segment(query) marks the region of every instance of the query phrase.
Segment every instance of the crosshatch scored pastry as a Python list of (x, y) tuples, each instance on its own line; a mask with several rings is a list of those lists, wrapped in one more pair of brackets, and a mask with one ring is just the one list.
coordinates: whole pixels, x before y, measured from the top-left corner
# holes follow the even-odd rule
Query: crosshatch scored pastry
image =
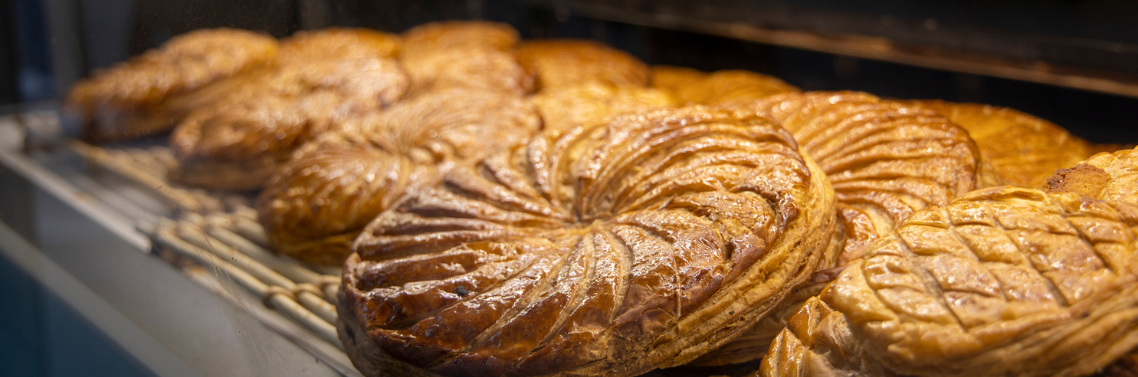
[(253, 76), (236, 78), (237, 83), (218, 83), (227, 89), (218, 95), (225, 99), (195, 110), (182, 122), (171, 136), (171, 144), (180, 163), (171, 173), (172, 180), (192, 186), (232, 190), (248, 190), (260, 188), (279, 165), (286, 161), (293, 149), (345, 121), (382, 108), (400, 99), (409, 87), (408, 80), (396, 61), (389, 57), (397, 51), (398, 37), (362, 29), (333, 29), (312, 33), (302, 32), (284, 42), (275, 66)]
[(789, 318), (806, 299), (817, 294), (836, 274), (831, 268), (844, 266), (857, 259), (869, 244), (893, 233), (895, 227), (912, 214), (926, 207), (943, 205), (975, 188), (980, 174), (979, 151), (965, 131), (937, 113), (904, 103), (882, 100), (869, 94), (857, 92), (801, 92), (769, 96), (741, 107), (742, 111), (771, 117), (793, 134), (804, 152), (814, 158), (833, 186), (837, 197), (838, 230), (825, 263), (808, 285), (797, 290), (778, 311), (757, 323), (755, 328), (721, 349), (702, 357), (696, 364), (719, 365), (743, 362), (760, 357)]
[[(1109, 161), (1105, 181), (1100, 175), (1068, 176), (1067, 180), (1091, 179), (1103, 183), (1095, 198), (1071, 189), (1050, 193), (1025, 188), (997, 187), (974, 191), (943, 207), (933, 207), (916, 213), (898, 228), (897, 235), (874, 244), (862, 260), (852, 263), (825, 291), (794, 316), (788, 329), (781, 333), (764, 360), (761, 376), (853, 375), (878, 376), (906, 375), (925, 376), (1079, 376), (1092, 374), (1130, 352), (1138, 343), (1138, 207), (1127, 193), (1104, 188), (1128, 185), (1134, 179), (1133, 150), (1109, 155), (1101, 154), (1096, 157)], [(1074, 184), (1068, 187), (1094, 186)]]
[(529, 144), (448, 173), (442, 185), (417, 190), (370, 224), (357, 240), (345, 266), (339, 304), (341, 338), (358, 369), (370, 376), (388, 368), (413, 365), (435, 373), (461, 375), (636, 375), (658, 367), (682, 364), (734, 337), (771, 309), (794, 287), (807, 278), (818, 264), (833, 227), (833, 192), (810, 158), (801, 154), (791, 135), (768, 119), (692, 106), (618, 116), (605, 125), (581, 128), (558, 137), (537, 137)]
[(94, 141), (115, 141), (141, 137), (169, 130), (178, 122), (183, 114), (167, 112), (163, 105), (170, 99), (190, 92), (207, 84), (257, 68), (271, 61), (277, 53), (277, 41), (269, 36), (235, 29), (207, 29), (192, 32), (173, 38), (162, 46), (107, 69), (96, 72), (94, 76), (76, 83), (65, 100), (66, 109), (83, 122), (85, 138)]

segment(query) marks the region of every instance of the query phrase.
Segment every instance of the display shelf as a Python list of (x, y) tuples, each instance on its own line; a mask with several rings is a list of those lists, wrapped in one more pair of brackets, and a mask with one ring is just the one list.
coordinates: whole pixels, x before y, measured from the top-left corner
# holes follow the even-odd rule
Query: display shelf
[(151, 212), (160, 207), (161, 200), (144, 196), (141, 190), (94, 173), (83, 165), (82, 159), (59, 146), (28, 154), (22, 150), (23, 132), (12, 116), (0, 117), (0, 192), (5, 192), (5, 203), (24, 202), (24, 206), (5, 205), (0, 236), (2, 254), (49, 291), (56, 294), (145, 367), (161, 376), (249, 376), (272, 375), (311, 376), (358, 375), (338, 345), (318, 336), (237, 287), (229, 276), (217, 273), (187, 274), (151, 254), (151, 244), (146, 235), (135, 230), (136, 217), (160, 218), (162, 214)]

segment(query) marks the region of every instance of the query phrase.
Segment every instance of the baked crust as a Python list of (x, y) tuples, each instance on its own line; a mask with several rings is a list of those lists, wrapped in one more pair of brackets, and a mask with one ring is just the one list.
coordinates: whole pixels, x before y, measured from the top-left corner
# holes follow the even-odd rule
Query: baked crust
[(596, 82), (571, 87), (546, 90), (529, 98), (541, 115), (545, 132), (562, 133), (581, 127), (593, 127), (614, 115), (639, 111), (655, 108), (674, 107), (674, 100), (665, 92), (650, 88), (635, 86), (618, 86)]
[(1131, 149), (1108, 153), (1099, 153), (1071, 168), (1058, 170), (1055, 175), (1048, 179), (1047, 190), (1050, 193), (1073, 192), (1094, 198), (1115, 200), (1138, 204), (1138, 153)]
[[(539, 114), (546, 133), (558, 133), (586, 125), (592, 127), (617, 114), (671, 105), (670, 98), (658, 91), (639, 87), (617, 87), (593, 83), (540, 94), (525, 100), (500, 92), (468, 91), (462, 88), (416, 97), (368, 120), (352, 123), (341, 132), (305, 146), (285, 168), (266, 187), (260, 206), (262, 222), (277, 249), (311, 263), (335, 265), (341, 263), (348, 253), (352, 241), (364, 226), (406, 191), (434, 184), (453, 164), (480, 159), (495, 150), (524, 143), (539, 128)], [(437, 141), (430, 135), (441, 135)], [(322, 203), (314, 208), (311, 203)]]
[(159, 47), (105, 70), (98, 71), (91, 77), (80, 81), (73, 87), (65, 100), (65, 107), (67, 115), (80, 119), (84, 126), (84, 138), (97, 142), (118, 141), (150, 135), (168, 130), (173, 127), (184, 113), (166, 110), (163, 105), (171, 98), (188, 93), (207, 84), (260, 67), (271, 61), (278, 52), (277, 40), (269, 36), (242, 30), (220, 28), (200, 30), (177, 36)]
[(521, 144), (539, 129), (540, 121), (535, 111), (522, 98), (455, 89), (420, 96), (398, 103), (387, 110), (344, 125), (341, 129), (324, 135), (298, 149), (293, 156), (269, 181), (257, 202), (260, 220), (274, 249), (310, 263), (325, 265), (340, 265), (349, 252), (351, 243), (361, 229), (404, 193), (434, 184), (454, 165), (477, 159), (502, 148)]
[(741, 110), (771, 117), (793, 134), (803, 151), (815, 159), (834, 187), (839, 228), (827, 259), (809, 285), (801, 288), (772, 315), (762, 319), (752, 330), (724, 348), (704, 356), (695, 363), (702, 365), (722, 365), (742, 362), (762, 357), (770, 343), (807, 298), (815, 295), (836, 276), (837, 271), (859, 257), (870, 244), (892, 234), (897, 225), (922, 208), (947, 204), (953, 199), (976, 188), (980, 168), (978, 149), (964, 130), (932, 111), (858, 92), (795, 92), (769, 96), (750, 103)]
[[(776, 306), (796, 286), (800, 285), (818, 266), (834, 225), (833, 195), (821, 171), (799, 151), (791, 135), (766, 118), (698, 107), (649, 111), (615, 117), (610, 122), (553, 136), (539, 136), (528, 144), (485, 159), (477, 166), (459, 166), (449, 172), (441, 185), (414, 191), (371, 223), (359, 237), (345, 265), (339, 311), (361, 323), (358, 333), (393, 358), (444, 375), (636, 375), (658, 367), (681, 365), (735, 337)], [(352, 353), (354, 361), (368, 356), (364, 353)]]
[[(192, 111), (171, 135), (171, 144), (182, 167), (170, 177), (184, 184), (217, 189), (242, 190), (257, 189), (293, 149), (342, 123), (380, 109), (400, 99), (409, 87), (408, 79), (394, 59), (384, 57), (397, 51), (398, 40), (393, 36), (371, 31), (351, 29), (330, 29), (311, 33), (302, 32), (283, 43), (282, 51), (274, 66), (247, 77), (236, 78), (234, 83), (221, 83), (225, 88), (212, 103)], [(256, 167), (250, 174), (215, 174), (212, 169), (223, 170), (231, 167)]]
[(402, 34), (406, 46), (403, 55), (429, 54), (448, 49), (488, 48), (503, 51), (511, 50), (517, 45), (519, 38), (517, 31), (507, 24), (481, 21), (446, 21), (425, 24), (409, 29)]
[[(1129, 192), (1100, 190), (1097, 196), (1087, 196), (1077, 191), (1045, 192), (1015, 187), (996, 187), (972, 192), (943, 207), (931, 207), (910, 217), (897, 231), (897, 235), (875, 243), (860, 261), (853, 262), (821, 295), (796, 314), (767, 354), (761, 373), (765, 376), (849, 375), (881, 376), (902, 375), (929, 376), (1078, 376), (1095, 374), (1138, 346), (1138, 225), (1138, 208)], [(1086, 165), (1103, 166), (1110, 179), (1103, 187), (1132, 187), (1134, 162), (1129, 151), (1094, 156)]]
[(619, 86), (645, 86), (648, 82), (648, 68), (643, 62), (624, 52), (593, 41), (568, 39), (553, 39), (525, 41), (519, 46), (516, 52), (518, 60), (526, 70), (536, 75), (538, 89), (571, 87), (591, 82), (597, 82)]
[(657, 89), (670, 93), (680, 88), (697, 82), (706, 77), (706, 72), (691, 68), (663, 65), (650, 66), (649, 76), (650, 86)]
[(673, 70), (673, 82), (665, 84), (671, 85), (670, 91), (679, 104), (700, 104), (720, 106), (745, 106), (755, 101), (774, 94), (799, 91), (799, 89), (777, 78), (744, 70), (723, 70), (705, 74), (701, 77), (693, 80), (690, 72), (681, 73)]
[(1042, 188), (1048, 178), (1059, 169), (1070, 167), (1108, 146), (1096, 146), (1068, 132), (1060, 126), (1034, 116), (1013, 109), (980, 104), (954, 103), (937, 100), (921, 100), (912, 103), (939, 112), (967, 130), (979, 147), (984, 158), (989, 161), (1003, 184), (1029, 188)]
[(421, 93), (448, 88), (460, 87), (475, 90), (498, 92), (513, 95), (524, 95), (533, 90), (535, 77), (521, 66), (512, 51), (518, 41), (517, 32), (508, 25), (475, 21), (454, 21), (423, 25), (406, 31), (403, 35), (406, 48), (401, 60), (412, 81), (412, 93)]
[(507, 95), (522, 96), (532, 91), (534, 86), (534, 76), (522, 68), (513, 53), (492, 48), (480, 47), (467, 47), (441, 50), (433, 53), (425, 53), (402, 57), (402, 63), (412, 81), (412, 94), (422, 93), (450, 88), (465, 88), (487, 92), (502, 92)]

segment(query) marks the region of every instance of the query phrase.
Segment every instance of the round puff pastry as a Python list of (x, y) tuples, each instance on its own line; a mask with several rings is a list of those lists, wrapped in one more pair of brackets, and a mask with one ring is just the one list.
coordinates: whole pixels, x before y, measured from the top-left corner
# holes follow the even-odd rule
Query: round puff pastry
[(309, 263), (325, 265), (339, 265), (349, 252), (352, 241), (363, 227), (405, 192), (437, 182), (441, 174), (457, 163), (480, 158), (499, 149), (524, 143), (541, 125), (533, 108), (519, 98), (455, 89), (423, 95), (397, 104), (384, 111), (347, 124), (304, 145), (272, 176), (258, 200), (259, 218), (274, 249)]
[(416, 55), (422, 53), (428, 54), (447, 49), (484, 48), (490, 48), (505, 51), (512, 49), (517, 45), (519, 38), (517, 31), (507, 24), (481, 21), (445, 21), (425, 24), (409, 29), (402, 34), (405, 45), (403, 55)]
[(1087, 158), (1098, 151), (1095, 146), (1071, 134), (1061, 127), (1045, 120), (1012, 109), (979, 104), (953, 103), (937, 100), (912, 101), (916, 105), (935, 110), (967, 130), (980, 148), (982, 155), (991, 165), (1003, 184), (1029, 188), (1042, 188), (1047, 178), (1059, 169), (1069, 167)]
[(841, 267), (858, 258), (869, 244), (893, 233), (895, 227), (915, 212), (927, 207), (943, 205), (975, 188), (980, 174), (979, 151), (964, 130), (932, 111), (858, 92), (796, 92), (770, 96), (747, 105), (744, 111), (772, 117), (792, 133), (805, 153), (812, 156), (828, 177), (836, 193), (839, 225), (826, 262), (806, 286), (799, 289), (774, 313), (756, 324), (755, 328), (721, 349), (709, 354), (697, 361), (698, 365), (719, 365), (737, 363), (759, 358), (788, 320), (808, 298), (815, 295), (834, 278)]
[(655, 65), (650, 68), (649, 75), (650, 86), (657, 89), (670, 93), (672, 93), (681, 88), (699, 81), (707, 76), (706, 72), (691, 68), (663, 65)]
[(534, 87), (534, 76), (521, 67), (512, 51), (518, 40), (517, 32), (508, 25), (474, 21), (454, 21), (424, 25), (409, 30), (402, 35), (405, 43), (404, 52), (400, 59), (412, 82), (412, 94), (421, 93), (444, 88), (459, 87), (487, 91), (499, 91), (518, 96), (528, 94)]
[(171, 136), (171, 144), (180, 165), (171, 172), (171, 179), (187, 185), (226, 190), (250, 190), (260, 188), (276, 168), (287, 159), (293, 149), (342, 122), (379, 109), (398, 100), (408, 89), (408, 79), (395, 60), (385, 57), (397, 51), (395, 36), (364, 30), (330, 29), (313, 33), (301, 33), (284, 42), (280, 56), (274, 67), (251, 76), (238, 78), (235, 83), (220, 83), (228, 88), (218, 96), (226, 99), (192, 111)]
[(609, 123), (536, 138), (527, 145), (485, 159), (478, 165), (451, 169), (442, 184), (414, 191), (370, 224), (358, 238), (345, 265), (339, 305), (341, 338), (355, 365), (368, 376), (411, 365), (444, 375), (637, 375), (655, 368), (682, 364), (728, 341), (774, 307), (816, 268), (833, 228), (833, 195), (822, 172), (799, 150), (791, 135), (766, 118), (699, 107), (650, 111), (615, 117)]
[(165, 102), (173, 97), (185, 94), (205, 85), (261, 66), (273, 59), (278, 49), (277, 41), (272, 37), (248, 31), (222, 28), (199, 30), (175, 37), (160, 47), (107, 69), (96, 72), (93, 77), (82, 80), (73, 87), (65, 100), (66, 114), (79, 118), (84, 125), (85, 138), (92, 141), (116, 141), (150, 135), (171, 129), (183, 114), (167, 112), (164, 108)]
[(668, 94), (659, 90), (636, 86), (617, 86), (595, 82), (572, 87), (546, 90), (530, 98), (541, 115), (545, 132), (561, 133), (585, 126), (591, 127), (603, 122), (613, 115), (663, 107), (674, 107), (674, 102)]
[(624, 52), (593, 41), (564, 39), (524, 41), (518, 48), (516, 52), (518, 60), (527, 71), (537, 74), (537, 89), (561, 88), (574, 86), (591, 82), (597, 82), (621, 86), (645, 86), (648, 81), (648, 68), (643, 62)]
[(490, 48), (470, 48), (448, 49), (429, 54), (420, 54), (413, 57), (403, 56), (401, 61), (412, 82), (411, 95), (449, 88), (459, 87), (488, 92), (502, 92), (507, 95), (524, 96), (533, 90), (534, 76), (522, 68), (513, 53)]
[[(760, 372), (765, 376), (863, 375), (868, 376), (1079, 376), (1090, 375), (1130, 352), (1138, 343), (1138, 206), (1125, 194), (1101, 194), (1094, 198), (1072, 191), (1051, 193), (1015, 187), (997, 187), (974, 191), (945, 206), (919, 211), (898, 228), (896, 235), (874, 244), (862, 259), (851, 264), (825, 291), (796, 314), (769, 350)], [(1106, 186), (1133, 178), (1133, 173), (1114, 170)], [(1133, 160), (1124, 163), (1134, 170)]]
[(679, 73), (673, 78), (674, 82), (670, 91), (680, 104), (689, 103), (722, 106), (741, 106), (749, 104), (757, 100), (774, 94), (799, 91), (798, 88), (774, 77), (743, 70), (722, 70), (704, 75), (698, 79), (690, 81), (684, 73)]
[(314, 59), (323, 59), (327, 58), (351, 60), (379, 57), (393, 57), (399, 53), (401, 46), (401, 42), (399, 38), (393, 35), (362, 28), (338, 28), (334, 27), (312, 32), (298, 32), (283, 42), (278, 59), (279, 64), (303, 64)]

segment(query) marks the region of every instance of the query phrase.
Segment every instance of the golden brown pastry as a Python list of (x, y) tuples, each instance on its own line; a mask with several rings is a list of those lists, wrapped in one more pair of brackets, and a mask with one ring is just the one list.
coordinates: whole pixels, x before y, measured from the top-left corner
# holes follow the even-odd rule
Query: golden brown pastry
[(744, 70), (722, 70), (707, 74), (697, 80), (685, 82), (683, 78), (678, 78), (682, 84), (677, 83), (670, 91), (680, 104), (689, 103), (722, 106), (743, 106), (760, 99), (774, 94), (799, 91), (799, 89), (776, 78)]
[(427, 94), (399, 103), (384, 111), (347, 124), (342, 129), (324, 135), (298, 149), (293, 156), (268, 182), (258, 201), (260, 220), (274, 249), (310, 263), (326, 265), (339, 265), (349, 252), (352, 241), (363, 227), (403, 194), (434, 183), (453, 165), (480, 158), (499, 149), (524, 143), (540, 126), (539, 117), (525, 101), (517, 97), (456, 89)]
[(516, 53), (518, 60), (527, 71), (537, 75), (537, 87), (542, 90), (553, 88), (564, 88), (592, 82), (597, 82), (619, 86), (645, 86), (648, 82), (648, 67), (636, 58), (624, 52), (593, 41), (565, 39), (527, 41), (521, 44)]
[(936, 100), (913, 101), (920, 106), (936, 110), (967, 130), (980, 148), (982, 155), (992, 166), (1004, 184), (1029, 188), (1042, 188), (1046, 179), (1058, 169), (1069, 167), (1099, 151), (1095, 146), (1071, 134), (1061, 127), (1045, 120), (1012, 109), (978, 104), (953, 103)]
[(1046, 190), (1050, 193), (1072, 192), (1095, 198), (1117, 200), (1132, 203), (1138, 203), (1138, 154), (1131, 149), (1107, 153), (1099, 153), (1069, 169), (1061, 169), (1053, 176), (1047, 180)]
[(666, 92), (671, 93), (684, 86), (692, 84), (701, 80), (707, 76), (705, 72), (692, 68), (662, 65), (650, 66), (649, 76), (650, 86)]
[(933, 208), (915, 215), (898, 230), (900, 236), (877, 243), (863, 261), (854, 262), (825, 292), (811, 310), (800, 311), (791, 322), (797, 324), (781, 334), (764, 362), (763, 375), (781, 376), (859, 373), (863, 375), (998, 376), (1083, 376), (1095, 372), (1138, 345), (1137, 285), (1134, 278), (1135, 232), (1138, 222), (1138, 206), (1124, 202), (1095, 200), (1075, 194), (1045, 194), (1036, 190), (1005, 187), (979, 190), (944, 208)]
[(858, 257), (857, 251), (883, 234), (891, 233), (895, 226), (915, 212), (926, 207), (946, 204), (954, 198), (976, 188), (981, 172), (979, 149), (964, 130), (938, 114), (895, 101), (886, 101), (865, 93), (853, 92), (805, 92), (774, 95), (748, 104), (745, 109), (776, 119), (795, 136), (804, 151), (815, 159), (826, 173), (835, 190), (838, 200), (839, 214), (846, 229), (844, 244), (838, 266)]
[(404, 33), (405, 49), (400, 59), (412, 82), (411, 93), (422, 93), (441, 89), (458, 87), (486, 91), (501, 91), (514, 95), (525, 95), (534, 88), (534, 76), (523, 69), (512, 52), (518, 40), (517, 33), (509, 25), (476, 21), (453, 21), (428, 24), (411, 29)]
[[(1127, 192), (1103, 190), (1095, 198), (1073, 191), (1048, 193), (1016, 187), (998, 187), (974, 191), (943, 207), (928, 208), (907, 219), (894, 236), (874, 244), (861, 260), (853, 262), (825, 291), (796, 314), (771, 348), (763, 364), (761, 376), (861, 375), (866, 376), (1085, 376), (1097, 372), (1138, 346), (1138, 206)], [(1133, 178), (1132, 150), (1101, 158), (1117, 168), (1107, 168), (1109, 179), (1100, 187), (1133, 186), (1125, 181)], [(1071, 175), (1066, 180), (1099, 179), (1093, 176)]]
[(530, 98), (542, 117), (545, 132), (564, 132), (583, 126), (593, 126), (606, 120), (613, 115), (661, 107), (674, 107), (674, 100), (667, 94), (659, 90), (637, 86), (617, 86), (595, 82), (572, 87), (546, 90)]
[(726, 342), (777, 305), (786, 294), (815, 270), (833, 227), (833, 195), (822, 172), (797, 147), (790, 134), (765, 118), (699, 107), (650, 111), (620, 116), (598, 127), (583, 127), (556, 137), (537, 137), (529, 144), (485, 159), (477, 166), (455, 167), (440, 185), (417, 190), (372, 222), (358, 238), (345, 265), (339, 308), (341, 340), (356, 366), (367, 375), (379, 375), (387, 368), (413, 365), (443, 375), (638, 375), (654, 368), (682, 364)]
[(299, 32), (289, 38), (282, 44), (279, 59), (284, 64), (302, 64), (313, 59), (319, 59), (326, 58), (348, 60), (395, 56), (400, 51), (401, 45), (400, 39), (393, 35), (368, 29), (356, 28), (338, 28), (334, 27), (314, 32)]
[(868, 94), (856, 92), (804, 92), (770, 96), (745, 106), (745, 111), (765, 115), (779, 122), (794, 135), (803, 151), (815, 159), (833, 185), (837, 198), (838, 230), (826, 262), (806, 286), (800, 288), (772, 315), (766, 317), (750, 331), (723, 348), (698, 360), (699, 365), (719, 365), (743, 362), (760, 357), (788, 320), (808, 298), (815, 295), (836, 276), (837, 271), (828, 269), (843, 266), (858, 258), (869, 244), (893, 233), (895, 227), (915, 212), (927, 207), (947, 204), (954, 198), (975, 189), (980, 172), (978, 150), (965, 131), (934, 112), (894, 101), (885, 101)]
[(405, 44), (404, 55), (415, 55), (421, 53), (433, 53), (441, 50), (473, 48), (490, 48), (502, 51), (506, 51), (515, 47), (519, 40), (518, 32), (507, 24), (481, 21), (447, 21), (424, 24), (407, 30), (402, 35)]
[(150, 135), (168, 130), (178, 122), (181, 114), (167, 112), (163, 105), (173, 97), (186, 94), (207, 84), (260, 67), (273, 59), (278, 49), (277, 41), (272, 37), (248, 31), (221, 28), (195, 31), (175, 37), (162, 46), (107, 69), (96, 72), (94, 76), (81, 81), (74, 86), (64, 102), (68, 113), (80, 119), (84, 126), (84, 136), (90, 141), (115, 141)]
[[(528, 100), (532, 108), (503, 92), (469, 91), (463, 87), (428, 94), (397, 105), (384, 114), (348, 125), (349, 132), (340, 132), (305, 146), (297, 156), (267, 187), (261, 207), (264, 224), (276, 248), (305, 261), (320, 264), (338, 264), (347, 255), (351, 242), (366, 223), (385, 209), (403, 193), (413, 188), (432, 184), (457, 161), (481, 158), (484, 154), (504, 147), (523, 143), (539, 127), (534, 111), (541, 116), (546, 133), (561, 132), (586, 125), (595, 126), (613, 115), (671, 105), (670, 97), (658, 91), (641, 87), (621, 87), (592, 83), (576, 87), (542, 93)], [(317, 210), (310, 210), (311, 202), (326, 203)], [(324, 191), (312, 192), (311, 187), (321, 187)]]
[(185, 95), (172, 98), (165, 107), (170, 111), (185, 115), (199, 109), (222, 103), (244, 101), (250, 97), (272, 92), (295, 91), (297, 86), (295, 75), (298, 67), (313, 61), (332, 59), (347, 61), (362, 60), (377, 56), (384, 57), (394, 57), (400, 50), (400, 41), (392, 35), (360, 29), (344, 28), (330, 28), (317, 32), (300, 32), (285, 40), (277, 56), (264, 66), (244, 72), (231, 78), (217, 81)]
[(443, 50), (429, 54), (420, 54), (415, 57), (404, 56), (401, 60), (412, 82), (411, 95), (451, 88), (465, 88), (487, 92), (504, 92), (509, 95), (522, 96), (532, 91), (534, 84), (534, 76), (524, 70), (515, 57), (513, 53), (490, 48), (469, 48)]
[(210, 104), (192, 111), (171, 135), (171, 144), (181, 165), (171, 173), (172, 180), (192, 186), (230, 190), (248, 190), (260, 188), (276, 168), (287, 159), (293, 149), (342, 122), (380, 109), (400, 99), (408, 87), (408, 80), (396, 61), (388, 57), (398, 49), (395, 36), (359, 29), (330, 29), (312, 33), (302, 32), (284, 42), (275, 66), (249, 76), (236, 78), (237, 83), (219, 83), (228, 89)]

